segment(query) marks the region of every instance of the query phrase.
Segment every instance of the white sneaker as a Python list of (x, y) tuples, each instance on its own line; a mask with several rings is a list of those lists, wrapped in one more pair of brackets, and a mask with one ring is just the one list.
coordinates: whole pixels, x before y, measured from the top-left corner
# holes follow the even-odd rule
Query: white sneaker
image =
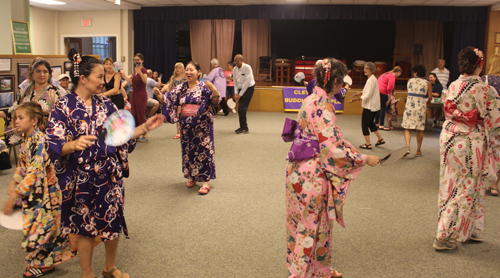
[(236, 113), (236, 110), (235, 109), (231, 109), (232, 111), (232, 113)]

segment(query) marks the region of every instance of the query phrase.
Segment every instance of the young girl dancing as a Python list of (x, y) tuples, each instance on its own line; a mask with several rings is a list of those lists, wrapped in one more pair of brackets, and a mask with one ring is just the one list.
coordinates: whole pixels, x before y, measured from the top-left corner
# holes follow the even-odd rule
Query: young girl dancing
[(24, 238), (22, 242), (22, 247), (27, 253), (25, 260), (28, 266), (22, 277), (41, 277), (46, 274), (54, 272), (54, 266), (74, 257), (76, 253), (71, 251), (68, 237), (61, 234), (60, 229), (61, 214), (59, 208), (62, 201), (61, 191), (58, 182), (53, 164), (49, 158), (44, 134), (38, 129), (41, 123), (44, 127), (47, 122), (47, 116), (45, 116), (41, 106), (35, 102), (24, 102), (15, 109), (15, 124), (19, 133), (24, 133), (24, 141), (20, 148), (20, 156), (15, 174), (10, 184), (8, 193), (9, 197), (3, 207), (3, 212), (8, 215), (12, 213), (16, 199), (21, 198), (23, 214), (23, 230)]

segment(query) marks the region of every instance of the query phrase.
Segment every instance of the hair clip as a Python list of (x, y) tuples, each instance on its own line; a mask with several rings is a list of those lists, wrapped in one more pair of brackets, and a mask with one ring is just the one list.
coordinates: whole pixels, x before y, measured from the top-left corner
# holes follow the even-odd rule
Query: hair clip
[(474, 67), (477, 67), (478, 63), (480, 68), (484, 67), (483, 66), (483, 61), (484, 63), (483, 56), (483, 52), (480, 50), (476, 48), (474, 48), (474, 51), (476, 55), (477, 55), (479, 59), (478, 60), (475, 64)]
[(82, 60), (80, 55), (81, 54), (77, 53), (73, 56), (74, 60), (74, 77), (78, 77), (80, 76), (79, 71), (79, 65)]

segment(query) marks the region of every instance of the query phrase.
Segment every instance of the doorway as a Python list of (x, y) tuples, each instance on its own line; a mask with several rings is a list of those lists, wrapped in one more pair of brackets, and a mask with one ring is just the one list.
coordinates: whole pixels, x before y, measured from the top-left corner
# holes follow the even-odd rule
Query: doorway
[(68, 37), (64, 38), (65, 53), (69, 53), (70, 48), (75, 48), (80, 54), (85, 55), (100, 55), (101, 60), (106, 59), (104, 58), (109, 57), (115, 61), (116, 61), (116, 36), (95, 36), (93, 37)]

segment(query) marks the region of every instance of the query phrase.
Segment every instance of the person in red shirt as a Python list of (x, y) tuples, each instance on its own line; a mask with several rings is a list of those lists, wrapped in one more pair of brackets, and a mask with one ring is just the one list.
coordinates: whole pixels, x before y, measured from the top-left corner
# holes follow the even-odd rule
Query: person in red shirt
[(387, 104), (390, 94), (393, 94), (396, 79), (401, 75), (402, 71), (401, 67), (397, 66), (392, 70), (381, 75), (378, 79), (378, 83), (380, 94), (380, 98), (381, 108), (378, 114), (375, 119), (375, 123), (379, 126), (379, 130), (390, 130), (390, 127), (384, 127), (384, 123), (385, 115), (387, 111)]

